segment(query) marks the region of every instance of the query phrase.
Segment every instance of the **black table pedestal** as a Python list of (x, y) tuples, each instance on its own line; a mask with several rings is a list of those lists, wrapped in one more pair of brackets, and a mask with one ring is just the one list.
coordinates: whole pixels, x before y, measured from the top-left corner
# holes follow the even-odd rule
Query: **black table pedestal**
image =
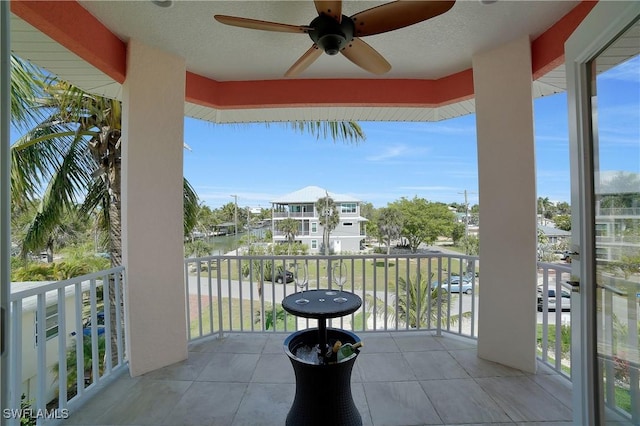
[[(301, 360), (294, 355), (298, 347), (306, 345), (312, 347), (317, 343), (318, 329), (305, 329), (292, 334), (284, 342), (284, 349), (292, 364), (296, 379), (296, 391), (293, 404), (287, 416), (286, 426), (307, 426), (311, 425), (326, 426), (362, 426), (362, 419), (354, 403), (351, 391), (351, 374), (357, 355), (341, 363), (319, 365)], [(328, 342), (339, 340), (344, 343), (355, 343), (361, 341), (355, 334), (345, 330), (328, 328), (326, 332)]]

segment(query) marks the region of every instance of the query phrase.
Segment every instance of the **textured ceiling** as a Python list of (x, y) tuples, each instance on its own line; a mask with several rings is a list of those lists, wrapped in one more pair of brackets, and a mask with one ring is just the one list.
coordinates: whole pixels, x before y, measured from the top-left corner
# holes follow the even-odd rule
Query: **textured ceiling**
[[(185, 58), (189, 71), (220, 81), (281, 79), (284, 73), (313, 43), (307, 35), (260, 31), (226, 26), (212, 19), (214, 14), (223, 14), (297, 25), (307, 25), (318, 15), (312, 1), (184, 1), (176, 0), (171, 8), (161, 8), (148, 1), (79, 1), (83, 6), (124, 41), (135, 38)], [(392, 66), (392, 70), (381, 78), (404, 78), (437, 79), (470, 68), (472, 54), (491, 49), (527, 34), (533, 40), (577, 5), (576, 1), (499, 1), (488, 5), (476, 0), (460, 0), (446, 13), (421, 23), (394, 31), (362, 38), (387, 59)], [(333, 57), (324, 54), (299, 78), (379, 78), (360, 69), (340, 55)], [(343, 5), (343, 14), (348, 16), (386, 2), (346, 1)]]
[[(191, 1), (175, 0), (170, 8), (162, 8), (147, 0), (117, 1), (83, 1), (77, 2), (123, 42), (134, 39), (185, 58), (188, 71), (218, 82), (289, 81), (283, 78), (284, 73), (313, 43), (306, 34), (277, 33), (226, 26), (212, 19), (214, 14), (223, 14), (305, 26), (317, 15), (313, 1)], [(318, 91), (332, 90), (331, 81), (351, 81), (373, 79), (400, 81), (407, 79), (437, 80), (471, 68), (474, 53), (492, 49), (524, 36), (534, 40), (575, 7), (580, 1), (525, 1), (501, 0), (488, 4), (475, 0), (458, 0), (451, 10), (430, 20), (394, 31), (362, 38), (392, 64), (391, 72), (380, 76), (369, 74), (356, 66), (341, 55), (333, 56), (323, 55), (296, 79), (326, 79), (330, 84), (317, 86)], [(392, 105), (329, 106), (233, 107), (220, 108), (186, 102), (185, 115), (215, 122), (241, 122), (307, 120), (436, 121), (475, 112), (474, 99), (470, 96), (432, 106)], [(14, 52), (88, 91), (121, 99), (121, 84), (16, 15), (12, 15), (11, 41)], [(538, 97), (565, 90), (564, 71), (561, 65), (534, 81), (533, 96)], [(361, 1), (344, 1), (342, 14), (349, 15), (387, 2)], [(53, 3), (63, 14), (66, 2)]]

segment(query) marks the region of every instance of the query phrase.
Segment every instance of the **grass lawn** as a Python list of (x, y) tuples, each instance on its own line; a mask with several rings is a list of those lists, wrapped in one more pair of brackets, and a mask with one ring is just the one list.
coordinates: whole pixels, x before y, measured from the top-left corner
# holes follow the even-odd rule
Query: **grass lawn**
[[(253, 325), (253, 330), (258, 331), (263, 330), (260, 321), (259, 304), (254, 302), (252, 306), (249, 300), (222, 298), (222, 321), (224, 330), (239, 331), (251, 331)], [(213, 318), (211, 318), (211, 310), (203, 302), (202, 307), (202, 334), (204, 335), (220, 331), (219, 320), (219, 314), (217, 308), (217, 298), (213, 297)], [(190, 332), (192, 338), (200, 336), (198, 318), (193, 316), (197, 315), (196, 310), (191, 311), (192, 318), (190, 322)], [(284, 322), (284, 317), (279, 314), (279, 308), (276, 313), (276, 331), (285, 331)], [(286, 314), (287, 331), (295, 330), (296, 320), (294, 316)], [(265, 313), (273, 315), (272, 305), (269, 303), (265, 303)], [(232, 316), (229, 315), (229, 303), (231, 303), (231, 308)]]
[[(352, 288), (381, 291), (385, 288), (385, 282), (389, 283), (387, 289), (392, 292), (396, 290), (395, 285), (396, 277), (409, 278), (413, 280), (416, 275), (419, 265), (422, 276), (429, 277), (430, 282), (447, 279), (450, 270), (454, 276), (464, 271), (460, 261), (456, 259), (443, 258), (440, 265), (442, 269), (442, 277), (438, 276), (439, 263), (437, 258), (410, 259), (402, 258), (396, 259), (392, 258), (387, 262), (383, 259), (375, 259), (366, 258), (350, 259), (346, 260), (350, 276), (354, 277), (353, 282), (347, 282), (344, 289), (348, 290)], [(239, 280), (242, 266), (236, 259), (223, 260), (218, 268), (214, 265), (209, 271), (205, 263), (201, 270), (201, 275), (206, 278), (209, 273), (215, 281), (219, 275), (224, 282), (228, 279)], [(328, 281), (327, 264), (326, 260), (318, 261), (310, 260), (308, 264), (310, 287), (314, 289), (316, 281), (320, 283), (320, 288), (328, 288)], [(288, 265), (289, 261), (284, 256), (275, 260), (275, 266)], [(260, 275), (253, 271), (253, 281), (257, 282)], [(243, 281), (249, 278), (242, 276)]]

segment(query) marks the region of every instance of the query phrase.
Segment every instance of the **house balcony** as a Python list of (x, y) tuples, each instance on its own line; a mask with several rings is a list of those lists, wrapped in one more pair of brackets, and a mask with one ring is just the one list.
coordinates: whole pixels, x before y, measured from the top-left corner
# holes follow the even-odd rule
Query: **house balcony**
[[(539, 263), (538, 362), (536, 374), (481, 359), (477, 350), (479, 302), (482, 291), (479, 257), (430, 252), (426, 254), (335, 256), (218, 256), (184, 260), (188, 340), (188, 359), (132, 378), (128, 369), (122, 290), (126, 285), (121, 267), (78, 278), (34, 287), (11, 294), (11, 371), (23, 371), (11, 378), (14, 405), (22, 392), (34, 411), (48, 413), (52, 419), (40, 419), (40, 424), (195, 424), (256, 424), (283, 424), (295, 391), (294, 373), (282, 347), (287, 334), (317, 325), (313, 320), (295, 318), (280, 308), (281, 299), (297, 291), (293, 283), (272, 283), (269, 274), (294, 262), (306, 262), (310, 273), (309, 289), (330, 288), (332, 264), (341, 261), (348, 264), (349, 279), (345, 289), (362, 297), (362, 307), (351, 315), (329, 321), (328, 326), (354, 331), (365, 343), (352, 374), (353, 396), (366, 424), (426, 424), (532, 422), (567, 422), (571, 420), (571, 360), (564, 329), (571, 324), (571, 309), (552, 311), (555, 301), (546, 296), (551, 289), (561, 293), (571, 272), (566, 265)], [(34, 311), (37, 317), (45, 317), (49, 306), (57, 306), (57, 335), (36, 347), (34, 361), (30, 335), (49, 335), (50, 322), (23, 320), (26, 312)], [(603, 360), (611, 392), (616, 394), (620, 360)], [(632, 397), (630, 405), (614, 399), (610, 408), (628, 419), (637, 406)], [(469, 277), (468, 293), (454, 293), (455, 277)], [(626, 387), (628, 395), (638, 394), (638, 384), (632, 381)], [(630, 377), (637, 377), (637, 365), (629, 363)], [(404, 306), (417, 315), (404, 316)], [(612, 294), (606, 302), (611, 306), (616, 295)]]
[[(571, 382), (541, 363), (539, 374), (529, 374), (477, 358), (474, 340), (445, 333), (441, 335), (428, 331), (360, 332), (364, 346), (354, 366), (351, 385), (354, 401), (365, 425), (455, 424), (463, 423), (508, 424), (531, 422), (556, 422), (560, 424), (571, 421)], [(283, 425), (295, 394), (295, 379), (293, 369), (282, 348), (287, 333), (249, 332), (210, 337), (190, 343), (188, 360), (133, 378), (123, 374), (103, 389), (100, 394), (71, 415), (64, 425), (136, 425), (143, 424), (166, 425)]]
[(273, 218), (313, 218), (317, 217), (314, 212), (293, 212), (285, 211), (281, 212), (279, 211), (275, 211), (271, 214), (273, 214)]

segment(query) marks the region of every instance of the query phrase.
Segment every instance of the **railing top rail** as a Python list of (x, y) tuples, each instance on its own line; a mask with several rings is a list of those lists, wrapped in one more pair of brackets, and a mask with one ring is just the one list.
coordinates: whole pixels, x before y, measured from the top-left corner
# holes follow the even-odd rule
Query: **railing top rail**
[(537, 264), (538, 268), (558, 271), (564, 273), (570, 273), (571, 271), (571, 266), (567, 265), (568, 264), (563, 264), (544, 262), (537, 262)]
[(238, 256), (234, 255), (216, 255), (201, 257), (186, 258), (184, 263), (195, 262), (205, 262), (211, 260), (231, 260), (236, 258), (258, 260), (286, 259), (311, 260), (329, 260), (352, 259), (385, 259), (408, 258), (450, 258), (474, 260), (479, 260), (479, 256), (475, 255), (470, 255), (446, 253), (405, 253), (401, 254), (361, 254), (339, 255), (249, 255), (243, 254)]
[(42, 293), (56, 290), (70, 285), (74, 285), (78, 283), (88, 281), (94, 279), (101, 278), (124, 271), (124, 266), (118, 266), (116, 267), (72, 278), (43, 285), (11, 293), (9, 299), (11, 302), (23, 299), (27, 297), (35, 296)]

